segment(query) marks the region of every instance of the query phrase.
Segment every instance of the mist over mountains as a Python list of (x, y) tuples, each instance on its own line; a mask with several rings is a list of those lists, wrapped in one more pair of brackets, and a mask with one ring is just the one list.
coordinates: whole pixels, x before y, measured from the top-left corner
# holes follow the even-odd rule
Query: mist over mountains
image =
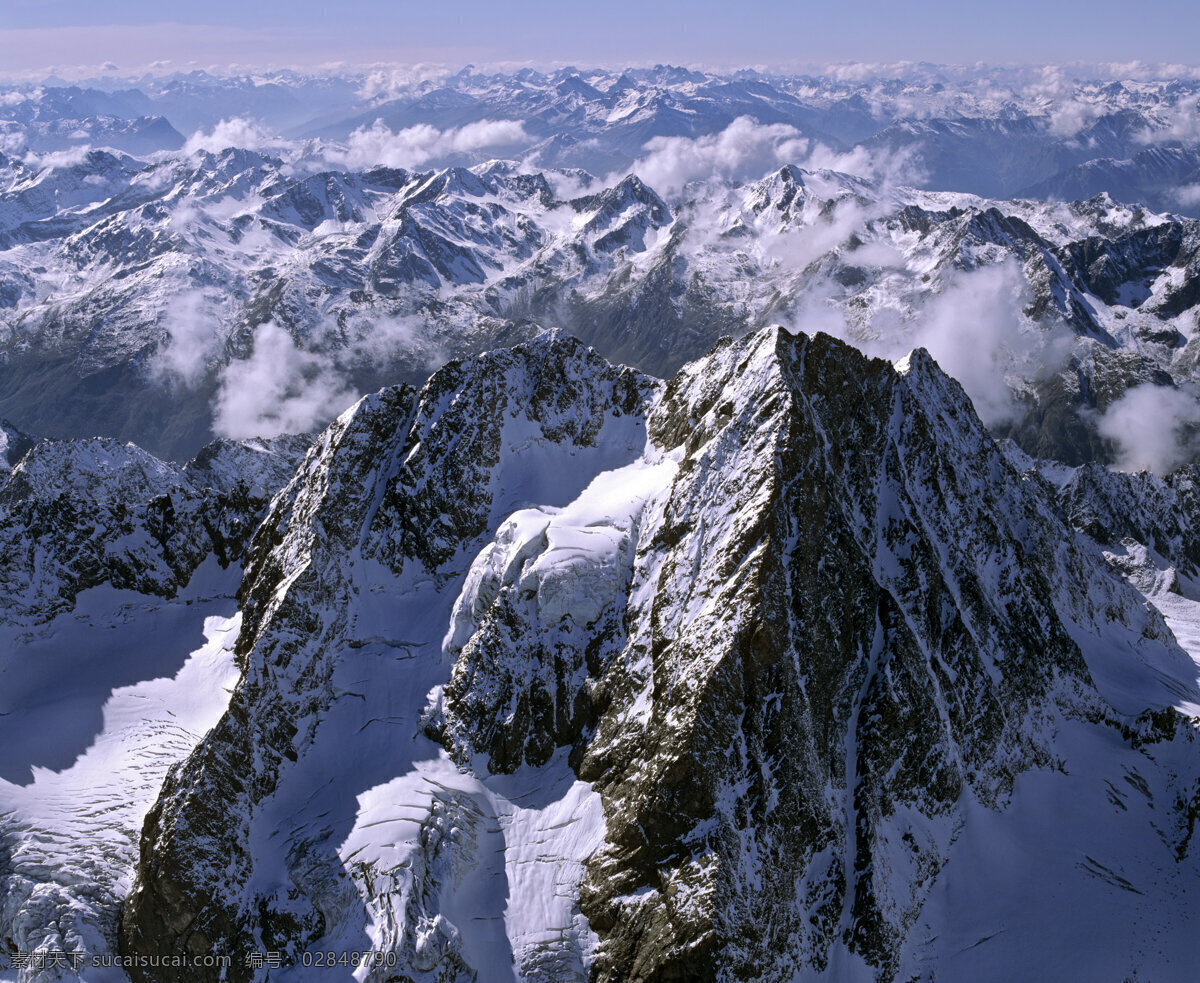
[[(966, 383), (987, 422), (1008, 429), (1030, 453), (1072, 461), (1123, 459), (1128, 429), (1099, 419), (1130, 387), (1188, 386), (1196, 293), (1193, 177), (1200, 81), (1071, 79), (1063, 69), (984, 74), (915, 66), (899, 77), (717, 75), (661, 66), (653, 69), (457, 74), (421, 79), (395, 71), (352, 76), (215, 77), (200, 73), (135, 80), (127, 87), (20, 85), (3, 92), (6, 152), (0, 159), (1, 412), (26, 429), (59, 438), (97, 431), (184, 460), (211, 438), (304, 431), (322, 425), (360, 394), (401, 378), (415, 383), (443, 360), (561, 328), (646, 371), (669, 374), (720, 337), (774, 322), (833, 333), (892, 358), (923, 343)], [(1187, 458), (1171, 441), (1154, 464)]]

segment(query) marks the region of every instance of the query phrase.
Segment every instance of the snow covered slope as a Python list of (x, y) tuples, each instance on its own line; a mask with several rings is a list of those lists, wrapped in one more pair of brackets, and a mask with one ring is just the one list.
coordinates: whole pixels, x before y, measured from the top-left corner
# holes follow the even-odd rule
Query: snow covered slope
[[(236, 598), (247, 543), (272, 494), (290, 477), (307, 442), (298, 438), (213, 444), (182, 469), (157, 460), (135, 446), (106, 441), (34, 441), (5, 426), (11, 467), (0, 476), (0, 532), (5, 600), (0, 616), (0, 932), (6, 952), (64, 952), (97, 957), (114, 952), (119, 908), (131, 885), (141, 824), (170, 766), (186, 756), (223, 712), (238, 674), (232, 651), (240, 619)], [(100, 967), (89, 979), (124, 980), (122, 971)]]
[[(1090, 78), (1082, 70), (966, 70), (909, 65), (885, 76), (718, 74), (668, 67), (438, 76), (271, 73), (0, 85), (0, 413), (0, 534), (0, 978), (47, 983), (62, 974), (14, 965), (18, 953), (62, 951), (89, 960), (84, 980), (126, 983), (114, 957), (230, 956), (226, 980), (492, 981), (1192, 979), (1200, 956), (1200, 876), (1193, 831), (1200, 808), (1200, 501), (1197, 482), (1200, 222), (1197, 121), (1200, 81)], [(136, 970), (135, 983), (218, 979), (200, 963)], [(370, 953), (366, 965), (322, 965), (328, 953)], [(277, 952), (280, 965), (249, 966), (249, 952)]]
[[(280, 951), (283, 969), (232, 968), (232, 979), (331, 978), (311, 964), (314, 951), (369, 950), (380, 955), (354, 978), (469, 979), (910, 979), (1031, 977), (1087, 940), (1089, 966), (1176, 980), (1194, 965), (1198, 870), (1190, 832), (1200, 795), (1198, 668), (1155, 610), (1063, 516), (1054, 485), (1014, 464), (989, 438), (963, 391), (920, 350), (893, 366), (829, 338), (768, 329), (719, 346), (663, 385), (556, 338), (447, 365), (420, 391), (387, 389), (344, 414), (319, 439), (255, 540), (241, 593), (240, 680), (224, 717), (168, 780), (146, 821), (137, 876), (122, 922), (123, 953)], [(154, 971), (155, 980), (211, 978), (195, 968)], [(1040, 898), (1027, 900), (1040, 868), (1054, 873)], [(1130, 924), (1156, 924), (1153, 941)]]

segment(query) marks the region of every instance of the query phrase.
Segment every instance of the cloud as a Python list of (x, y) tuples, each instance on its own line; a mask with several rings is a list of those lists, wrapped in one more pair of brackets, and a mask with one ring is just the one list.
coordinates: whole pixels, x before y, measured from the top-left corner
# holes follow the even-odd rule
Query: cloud
[[(1021, 411), (1012, 386), (1045, 376), (1058, 369), (1070, 351), (1074, 338), (1064, 326), (1031, 323), (1021, 313), (1030, 298), (1029, 287), (1018, 264), (1012, 259), (1001, 263), (952, 274), (938, 293), (931, 294), (910, 314), (891, 307), (875, 312), (868, 329), (841, 335), (871, 355), (896, 360), (918, 346), (927, 349), (942, 369), (958, 381), (970, 397), (980, 419), (990, 427), (1016, 420)], [(797, 326), (809, 330), (802, 320)]]
[(328, 360), (317, 354), (300, 350), (286, 331), (272, 323), (265, 323), (256, 328), (252, 353), (248, 359), (230, 362), (222, 371), (217, 395), (213, 427), (218, 434), (236, 439), (305, 432), (333, 417), (355, 401), (357, 394), (346, 385)]
[[(796, 128), (786, 124), (760, 124), (750, 116), (736, 118), (723, 132), (695, 137), (655, 137), (645, 144), (646, 153), (628, 169), (661, 194), (669, 196), (676, 195), (690, 182), (713, 179), (740, 180), (757, 177), (784, 164), (794, 164), (810, 170), (832, 170), (887, 184), (916, 182), (919, 178), (913, 167), (911, 150), (898, 153), (858, 148), (846, 153), (838, 153), (823, 144), (806, 139)], [(614, 174), (605, 179), (611, 184), (619, 180), (622, 175)]]
[(89, 145), (81, 145), (64, 150), (42, 154), (28, 153), (22, 161), (28, 166), (49, 169), (54, 169), (74, 167), (86, 161), (91, 149)]
[(921, 183), (925, 178), (916, 162), (916, 147), (904, 148), (896, 151), (858, 147), (844, 153), (839, 153), (820, 143), (814, 143), (808, 155), (797, 163), (808, 170), (828, 170), (863, 178), (877, 183), (885, 188), (900, 184), (912, 185)]
[(368, 73), (358, 93), (360, 97), (371, 101), (380, 102), (398, 98), (420, 88), (423, 83), (448, 77), (452, 70), (443, 65), (431, 64), (417, 64), (410, 66), (392, 66), (385, 68), (378, 68)]
[(423, 368), (431, 369), (445, 362), (449, 356), (437, 340), (426, 319), (418, 315), (377, 315), (354, 321), (347, 359), (352, 365), (377, 365), (399, 359)]
[(1074, 137), (1096, 121), (1100, 114), (1100, 109), (1093, 104), (1076, 99), (1068, 99), (1056, 104), (1050, 109), (1048, 129), (1052, 135), (1065, 138)]
[(1084, 68), (1097, 77), (1142, 81), (1177, 81), (1182, 78), (1200, 78), (1200, 66), (1168, 63), (1147, 63), (1137, 59), (1125, 62), (1100, 62), (1093, 65), (1082, 63), (1079, 67)]
[[(690, 182), (714, 177), (737, 179), (760, 175), (779, 164), (798, 161), (807, 155), (810, 145), (793, 126), (782, 124), (764, 125), (744, 116), (735, 119), (723, 132), (695, 137), (655, 137), (645, 144), (646, 155), (636, 161), (629, 169), (660, 194), (675, 194)], [(620, 174), (608, 178), (610, 185), (620, 179)]]
[(1101, 107), (1082, 97), (1077, 84), (1067, 78), (1061, 67), (1051, 65), (1041, 68), (1037, 78), (1022, 89), (1020, 95), (1040, 106), (1048, 119), (1047, 128), (1051, 135), (1063, 138), (1074, 137), (1096, 120), (1101, 113)]
[(1200, 184), (1191, 184), (1189, 185), (1183, 185), (1175, 189), (1174, 196), (1178, 203), (1183, 207), (1192, 207), (1200, 204)]
[(1005, 376), (1025, 369), (1031, 355), (1040, 362), (1036, 350), (1046, 341), (1042, 332), (1028, 333), (1019, 314), (1029, 298), (1029, 288), (1017, 263), (1010, 261), (954, 275), (941, 292), (932, 296), (917, 315), (912, 347), (925, 347), (944, 370), (965, 388), (983, 422), (991, 427), (1014, 419), (1018, 408)]
[(165, 314), (166, 339), (155, 354), (150, 365), (152, 376), (164, 381), (178, 381), (188, 386), (196, 386), (221, 354), (223, 341), (219, 320), (213, 307), (209, 307), (201, 291), (192, 291), (173, 298)]
[(28, 101), (34, 102), (41, 101), (44, 91), (40, 86), (31, 90), (13, 90), (0, 93), (0, 107), (12, 107)]
[(209, 133), (198, 129), (186, 142), (183, 149), (184, 153), (190, 155), (199, 151), (217, 152), (229, 148), (255, 150), (281, 142), (268, 133), (252, 120), (242, 117), (234, 117), (227, 119), (221, 119)]
[(382, 120), (378, 120), (370, 127), (361, 127), (350, 134), (345, 150), (330, 148), (325, 151), (325, 156), (330, 162), (353, 170), (379, 166), (402, 168), (418, 167), (431, 160), (496, 147), (512, 147), (528, 143), (531, 139), (519, 121), (485, 119), (454, 128), (442, 130), (428, 124), (420, 124), (393, 132)]
[(532, 160), (523, 161), (523, 167), (529, 167), (528, 173), (542, 174), (549, 185), (556, 199), (565, 202), (592, 193), (598, 179), (586, 172), (578, 169), (564, 170), (556, 169), (546, 170), (532, 170)]
[(1148, 144), (1179, 143), (1190, 145), (1200, 143), (1200, 93), (1180, 97), (1174, 104), (1160, 111), (1158, 125), (1143, 130), (1137, 137), (1140, 142)]
[[(151, 376), (161, 384), (204, 388), (215, 370), (217, 384), (213, 412), (215, 433), (237, 439), (307, 431), (324, 424), (352, 403), (359, 396), (350, 380), (354, 375), (398, 362), (422, 370), (433, 370), (449, 357), (427, 328), (427, 321), (417, 316), (383, 316), (351, 319), (348, 338), (325, 337), (313, 343), (324, 346), (325, 352), (299, 350), (289, 333), (270, 322), (256, 328), (250, 357), (223, 365), (226, 333), (221, 323), (221, 299), (194, 289), (175, 298), (162, 319), (167, 335), (151, 362)], [(345, 340), (348, 346), (339, 349), (336, 342)]]
[[(861, 232), (871, 220), (885, 214), (886, 208), (880, 203), (865, 204), (854, 198), (845, 198), (827, 202), (812, 222), (785, 229), (777, 235), (764, 237), (764, 257), (798, 272), (803, 271), (814, 261), (846, 244), (854, 233)], [(875, 244), (866, 254), (858, 250), (846, 255), (856, 265), (872, 265), (868, 259), (884, 255), (884, 244)], [(892, 259), (899, 255), (893, 248), (887, 255)]]
[(810, 335), (823, 332), (860, 347), (862, 342), (854, 336), (847, 321), (844, 309), (837, 302), (834, 287), (830, 281), (822, 280), (812, 285), (798, 301), (792, 323), (786, 326), (793, 333), (802, 331)]
[(24, 133), (18, 130), (0, 132), (0, 152), (9, 155), (15, 155), (20, 153), (25, 147), (25, 137)]
[(1169, 387), (1144, 384), (1130, 389), (1108, 407), (1097, 423), (1100, 434), (1115, 444), (1117, 449), (1116, 468), (1127, 471), (1151, 470), (1162, 475), (1190, 459), (1197, 451), (1194, 429), (1200, 422), (1200, 403), (1189, 393)]

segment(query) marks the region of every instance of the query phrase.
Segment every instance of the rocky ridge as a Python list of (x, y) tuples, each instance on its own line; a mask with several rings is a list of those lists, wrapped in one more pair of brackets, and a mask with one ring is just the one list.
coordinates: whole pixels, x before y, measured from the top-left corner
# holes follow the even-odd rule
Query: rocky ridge
[(239, 442), (218, 440), (182, 467), (158, 460), (137, 446), (103, 438), (70, 441), (34, 440), (5, 427), (9, 465), (0, 484), (0, 554), (4, 558), (2, 580), (8, 601), (0, 615), (5, 624), (35, 627), (72, 608), (79, 593), (102, 584), (147, 595), (174, 597), (205, 558), (212, 554), (222, 567), (242, 562), (252, 532), (262, 519), (271, 495), (287, 481), (309, 440), (303, 436)]
[[(1142, 761), (1154, 801), (1164, 801), (1163, 870), (1193, 870), (1186, 810), (1198, 793), (1191, 724), (1172, 707), (1197, 707), (1196, 669), (1156, 611), (1110, 570), (1096, 546), (1066, 526), (1047, 482), (1017, 469), (989, 438), (963, 392), (921, 351), (893, 367), (830, 339), (769, 330), (719, 346), (665, 385), (611, 366), (572, 341), (544, 341), (450, 365), (421, 390), (390, 389), (361, 403), (324, 432), (255, 541), (242, 594), (241, 679), (227, 715), (167, 782), (145, 825), (137, 883), (124, 909), (124, 953), (231, 952), (262, 943), (298, 962), (305, 948), (364, 938), (415, 979), (469, 979), (502, 950), (525, 979), (793, 978), (796, 973), (893, 980), (951, 956), (921, 942), (915, 927), (947, 877), (961, 877), (954, 844), (978, 814), (1019, 814), (1025, 775), (1055, 776), (1068, 766), (1056, 734), (1119, 735), (1127, 756), (1166, 740), (1176, 771)], [(590, 783), (604, 810), (569, 842), (539, 826), (560, 854), (570, 931), (520, 922), (525, 812), (514, 781), (552, 812)], [(495, 882), (510, 895), (508, 940), (471, 927)], [(380, 841), (373, 808), (415, 808)], [(353, 733), (365, 763), (347, 779), (340, 756)], [(1128, 829), (1160, 843), (1140, 817)], [(573, 822), (598, 815), (579, 799)]]

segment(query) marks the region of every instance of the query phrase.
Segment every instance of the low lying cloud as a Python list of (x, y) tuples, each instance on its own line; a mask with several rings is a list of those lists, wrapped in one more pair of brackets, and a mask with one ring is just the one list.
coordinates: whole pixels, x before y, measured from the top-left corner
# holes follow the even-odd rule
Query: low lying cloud
[(1180, 97), (1175, 103), (1160, 112), (1162, 120), (1160, 125), (1142, 131), (1138, 136), (1140, 142), (1150, 144), (1180, 143), (1184, 145), (1193, 145), (1200, 144), (1200, 93)]
[(1074, 137), (1095, 122), (1100, 114), (1098, 107), (1088, 102), (1071, 98), (1056, 104), (1050, 111), (1048, 129), (1052, 135), (1065, 138)]
[(1065, 327), (1030, 323), (1021, 313), (1029, 299), (1029, 287), (1017, 262), (1010, 261), (953, 274), (939, 293), (932, 294), (913, 312), (885, 308), (875, 313), (867, 329), (851, 331), (829, 285), (817, 284), (805, 293), (794, 326), (805, 331), (823, 330), (847, 340), (873, 356), (896, 360), (918, 346), (927, 349), (942, 369), (962, 384), (983, 423), (991, 427), (1015, 420), (1021, 411), (1010, 383), (1045, 377), (1059, 368), (1070, 351), (1074, 338)]
[(44, 92), (43, 88), (37, 87), (31, 90), (13, 90), (0, 92), (0, 107), (12, 107), (27, 102), (37, 102), (42, 99)]
[(1115, 443), (1117, 450), (1116, 468), (1127, 471), (1149, 470), (1164, 475), (1192, 458), (1198, 451), (1195, 429), (1200, 423), (1200, 402), (1190, 393), (1169, 387), (1147, 384), (1131, 388), (1107, 408), (1098, 421), (1099, 434)]
[(393, 132), (382, 120), (378, 120), (370, 127), (361, 127), (350, 134), (345, 150), (329, 149), (324, 154), (329, 161), (352, 170), (381, 166), (404, 168), (418, 167), (431, 160), (496, 147), (516, 147), (526, 145), (531, 139), (519, 121), (485, 119), (454, 128), (443, 130), (427, 124), (420, 124)]
[(230, 362), (221, 372), (214, 416), (214, 432), (235, 439), (303, 432), (323, 423), (352, 404), (358, 396), (339, 375), (330, 361), (325, 357), (298, 349), (287, 331), (271, 323), (265, 323), (256, 328), (252, 354), (248, 359)]
[(1048, 120), (1047, 128), (1053, 136), (1064, 138), (1074, 137), (1094, 123), (1101, 113), (1102, 105), (1085, 97), (1076, 82), (1067, 78), (1062, 68), (1055, 66), (1043, 66), (1036, 78), (1025, 86), (1021, 92), (1022, 96), (1042, 105), (1045, 109)]
[[(861, 233), (868, 223), (884, 214), (885, 207), (878, 203), (865, 204), (856, 199), (848, 198), (829, 204), (815, 221), (787, 229), (772, 237), (764, 237), (766, 257), (798, 272), (807, 268), (811, 263), (843, 245), (856, 233)], [(889, 263), (870, 264), (870, 259), (882, 257), (888, 248), (885, 244), (872, 242), (870, 248), (857, 249), (850, 255), (856, 264), (885, 266)], [(893, 248), (887, 255), (891, 259), (899, 256)]]
[(19, 130), (9, 130), (0, 132), (0, 153), (7, 155), (16, 155), (21, 153), (25, 149), (26, 139), (25, 134)]
[(522, 164), (529, 169), (529, 173), (539, 173), (543, 175), (557, 200), (568, 201), (593, 192), (598, 182), (597, 178), (581, 170), (543, 170), (534, 168), (531, 161), (527, 160)]
[(256, 150), (279, 143), (278, 138), (271, 135), (258, 124), (244, 116), (220, 120), (209, 133), (198, 129), (186, 142), (183, 149), (185, 154), (189, 155), (200, 151), (217, 152), (230, 148)]
[(222, 350), (223, 341), (220, 323), (212, 306), (207, 303), (202, 293), (195, 291), (173, 298), (163, 317), (166, 337), (151, 363), (151, 374), (158, 379), (169, 382), (181, 382), (187, 386), (195, 386), (201, 381)]
[[(909, 152), (899, 153), (872, 151), (861, 147), (842, 154), (805, 137), (795, 128), (786, 124), (762, 124), (745, 115), (735, 120), (719, 133), (694, 137), (655, 137), (645, 144), (646, 155), (636, 160), (629, 169), (662, 195), (675, 195), (691, 182), (711, 179), (742, 180), (758, 177), (784, 164), (792, 164), (811, 170), (828, 169), (888, 184), (900, 182), (914, 183), (918, 178)], [(614, 174), (606, 178), (609, 184), (615, 183), (622, 175)]]
[(1127, 62), (1101, 62), (1093, 64), (1083, 63), (1080, 67), (1095, 77), (1145, 81), (1175, 81), (1182, 78), (1200, 78), (1200, 66), (1171, 63), (1149, 63), (1135, 59)]
[(27, 166), (43, 169), (64, 169), (76, 166), (85, 162), (91, 150), (90, 145), (81, 145), (63, 150), (39, 154), (30, 152), (22, 159)]
[(389, 101), (411, 93), (426, 82), (446, 78), (451, 74), (451, 69), (443, 65), (435, 64), (417, 64), (410, 66), (390, 66), (373, 70), (368, 73), (358, 94), (362, 98), (377, 102)]
[(917, 163), (916, 147), (910, 147), (894, 151), (870, 150), (861, 146), (844, 153), (835, 152), (823, 144), (815, 143), (807, 156), (796, 163), (809, 170), (828, 170), (863, 178), (877, 183), (885, 189), (899, 184), (916, 185), (924, 181), (924, 173)]
[(757, 176), (780, 164), (797, 161), (807, 156), (810, 144), (794, 127), (784, 124), (763, 125), (748, 117), (739, 117), (720, 133), (695, 137), (655, 137), (645, 144), (646, 155), (635, 162), (629, 169), (662, 195), (676, 193), (690, 182), (714, 177), (736, 179)]
[(431, 368), (444, 362), (449, 357), (432, 336), (426, 319), (416, 315), (384, 316), (374, 316), (357, 327), (356, 335), (351, 343), (352, 356), (358, 360), (367, 360), (376, 364), (404, 357), (416, 364)]
[(1181, 185), (1176, 189), (1174, 195), (1179, 205), (1183, 207), (1193, 207), (1200, 204), (1200, 184)]
[(940, 293), (933, 295), (918, 314), (911, 347), (925, 347), (944, 370), (956, 379), (967, 391), (981, 420), (990, 427), (1013, 420), (1019, 411), (1007, 378), (1013, 376), (1029, 377), (1042, 374), (1048, 361), (1062, 361), (1051, 332), (1025, 324), (1021, 312), (1029, 299), (1029, 287), (1015, 260), (956, 274)]

